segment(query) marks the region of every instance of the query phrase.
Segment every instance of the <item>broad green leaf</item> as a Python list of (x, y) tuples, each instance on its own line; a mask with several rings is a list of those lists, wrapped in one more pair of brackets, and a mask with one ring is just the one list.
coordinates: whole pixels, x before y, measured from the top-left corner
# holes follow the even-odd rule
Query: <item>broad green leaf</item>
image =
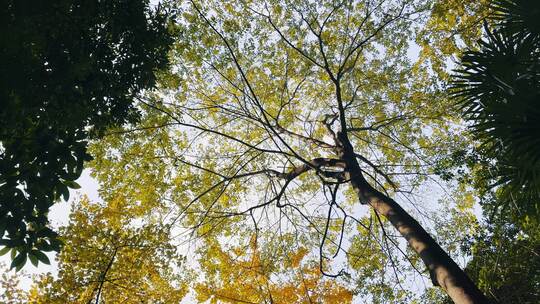
[(12, 248), (6, 247), (5, 247), (1, 249), (0, 252), (0, 256), (2, 256), (9, 252), (11, 249)]
[(34, 253), (33, 251), (29, 253), (28, 256), (29, 259), (32, 264), (37, 267), (38, 265), (38, 259)]
[(72, 189), (79, 189), (82, 187), (79, 184), (74, 181), (64, 180), (62, 183), (68, 187)]
[(34, 250), (30, 253), (34, 255), (35, 255), (36, 259), (45, 264), (50, 265), (50, 261), (48, 257), (43, 252)]
[(15, 268), (17, 272), (18, 271), (25, 265), (27, 259), (27, 255), (26, 252), (20, 252), (13, 260), (11, 263), (10, 267), (11, 269)]

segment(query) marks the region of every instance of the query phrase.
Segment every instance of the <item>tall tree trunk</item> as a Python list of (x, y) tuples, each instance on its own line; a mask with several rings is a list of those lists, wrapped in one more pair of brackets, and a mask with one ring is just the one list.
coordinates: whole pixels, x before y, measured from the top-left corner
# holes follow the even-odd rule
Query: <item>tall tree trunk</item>
[(425, 264), (429, 271), (433, 285), (442, 287), (456, 304), (483, 304), (489, 302), (483, 294), (466, 274), (417, 221), (395, 201), (374, 188), (367, 181), (363, 175), (350, 142), (345, 134), (340, 133), (338, 137), (341, 144), (341, 157), (346, 163), (348, 176), (362, 204), (368, 204), (380, 214), (386, 217), (406, 240), (411, 247), (420, 257)]
[(403, 208), (392, 199), (386, 196), (374, 189), (365, 189), (363, 186), (362, 192), (358, 197), (370, 197), (368, 203), (371, 206), (380, 214), (386, 217), (391, 223), (408, 242), (415, 252), (417, 252), (429, 270), (431, 279), (434, 285), (443, 288), (456, 304), (467, 303), (488, 303), (487, 299), (466, 274), (413, 217), (406, 212)]

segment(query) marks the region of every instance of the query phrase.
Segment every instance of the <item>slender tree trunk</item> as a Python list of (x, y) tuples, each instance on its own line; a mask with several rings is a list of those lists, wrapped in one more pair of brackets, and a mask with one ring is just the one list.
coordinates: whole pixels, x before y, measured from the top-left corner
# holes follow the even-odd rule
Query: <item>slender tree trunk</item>
[(364, 177), (347, 136), (341, 133), (339, 137), (341, 145), (341, 157), (346, 163), (348, 176), (362, 204), (368, 204), (380, 214), (386, 217), (390, 222), (408, 242), (411, 247), (420, 257), (425, 264), (429, 271), (433, 285), (442, 287), (456, 304), (483, 304), (489, 302), (483, 294), (466, 274), (413, 217), (396, 202), (371, 186)]

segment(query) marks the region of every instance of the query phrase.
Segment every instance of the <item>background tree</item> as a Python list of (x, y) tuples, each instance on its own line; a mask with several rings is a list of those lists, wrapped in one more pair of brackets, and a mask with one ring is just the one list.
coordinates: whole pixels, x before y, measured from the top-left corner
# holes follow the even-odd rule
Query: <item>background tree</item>
[(84, 162), (92, 159), (86, 151), (88, 139), (100, 136), (106, 127), (136, 121), (137, 115), (132, 99), (142, 91), (153, 87), (156, 79), (155, 72), (166, 66), (168, 49), (172, 40), (167, 29), (167, 14), (161, 8), (151, 9), (147, 0), (135, 1), (8, 1), (3, 1), (0, 16), (2, 31), (0, 47), (0, 244), (17, 253), (11, 266), (21, 268), (27, 258), (47, 262), (41, 251), (59, 250), (59, 242), (48, 224), (47, 214), (51, 206), (62, 197), (66, 200), (70, 197), (68, 188), (79, 188), (74, 181), (80, 176)]
[(20, 283), (22, 275), (21, 272), (15, 274), (9, 272), (9, 267), (3, 263), (0, 263), (0, 270), (2, 271), (2, 275), (0, 277), (0, 302), (8, 304), (20, 304), (25, 303), (28, 295), (29, 294), (20, 288)]
[[(49, 274), (40, 277), (28, 292), (22, 291), (15, 280), (5, 282), (3, 286), (11, 291), (5, 295), (15, 303), (115, 303), (179, 303), (189, 290), (193, 291), (191, 299), (199, 302), (222, 303), (302, 303), (306, 302), (323, 303), (350, 303), (353, 295), (341, 280), (328, 279), (321, 275), (317, 260), (309, 259), (307, 248), (290, 249), (277, 246), (270, 246), (258, 249), (254, 237), (245, 245), (223, 245), (215, 239), (207, 238), (198, 251), (200, 266), (197, 273), (187, 270), (184, 256), (178, 255), (178, 250), (184, 246), (173, 245), (168, 229), (151, 223), (165, 215), (165, 209), (153, 208), (151, 213), (119, 212), (124, 205), (120, 202), (106, 206), (82, 198), (73, 208), (69, 224), (60, 231), (66, 244), (59, 256), (58, 279)], [(276, 260), (272, 257), (282, 256), (275, 251), (284, 253), (285, 260)], [(289, 237), (289, 245), (295, 246), (294, 235)]]
[(540, 280), (540, 224), (540, 152), (539, 148), (540, 116), (540, 69), (540, 3), (533, 1), (507, 0), (491, 1), (493, 13), (484, 25), (485, 38), (479, 42), (478, 47), (464, 52), (454, 83), (454, 95), (460, 102), (466, 117), (472, 124), (471, 131), (482, 144), (475, 150), (461, 155), (456, 160), (458, 164), (470, 167), (470, 173), (461, 178), (463, 182), (475, 185), (483, 197), (482, 204), (486, 221), (484, 230), (468, 245), (474, 258), (467, 266), (467, 271), (478, 281), (479, 285), (495, 302), (502, 303), (510, 302), (533, 303), (540, 301), (540, 295), (537, 291)]
[(496, 303), (507, 303), (512, 302), (532, 304), (540, 301), (540, 293), (537, 287), (540, 281), (540, 236), (537, 222), (523, 226), (511, 221), (505, 222), (494, 222), (491, 218), (485, 232), (476, 237), (471, 247), (472, 259), (468, 264), (466, 269), (473, 279), (478, 282), (479, 287)]
[[(259, 248), (254, 237), (247, 245), (224, 249), (217, 240), (208, 239), (200, 260), (204, 274), (202, 282), (194, 286), (198, 302), (204, 302), (208, 300), (213, 303), (273, 303), (351, 303), (353, 294), (343, 283), (336, 280), (325, 278), (321, 275), (317, 260), (309, 260), (305, 257), (308, 253), (307, 248), (299, 248), (295, 250), (287, 250), (285, 255), (276, 254), (276, 250), (284, 250), (282, 248), (270, 245), (263, 249)], [(291, 244), (294, 247), (294, 238), (290, 238)], [(286, 258), (276, 260), (274, 256)]]
[(31, 303), (179, 303), (187, 292), (186, 279), (190, 277), (183, 271), (184, 257), (178, 253), (178, 248), (169, 242), (170, 234), (168, 228), (157, 225), (159, 218), (157, 214), (138, 214), (124, 210), (120, 201), (108, 206), (92, 202), (83, 197), (72, 208), (69, 224), (60, 231), (65, 245), (58, 257), (58, 278), (54, 277), (50, 274), (43, 275), (36, 281), (26, 300)]

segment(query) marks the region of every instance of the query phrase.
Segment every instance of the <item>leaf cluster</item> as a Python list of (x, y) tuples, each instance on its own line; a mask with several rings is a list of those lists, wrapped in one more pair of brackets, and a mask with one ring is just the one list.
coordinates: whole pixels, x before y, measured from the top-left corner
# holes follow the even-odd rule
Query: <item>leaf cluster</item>
[(14, 268), (23, 265), (27, 255), (32, 262), (36, 257), (31, 253), (59, 249), (56, 233), (48, 228), (47, 212), (52, 205), (62, 197), (67, 201), (70, 188), (79, 188), (75, 181), (81, 174), (84, 162), (92, 159), (86, 150), (88, 139), (99, 137), (107, 127), (137, 120), (138, 115), (133, 105), (134, 98), (138, 93), (155, 85), (155, 71), (168, 65), (167, 53), (172, 40), (167, 28), (169, 14), (161, 9), (151, 9), (147, 0), (131, 1), (10, 1), (3, 1), (0, 16), (1, 35), (0, 50), (0, 245), (20, 251), (14, 262)]
[(498, 201), (506, 204), (517, 202), (530, 212), (538, 213), (537, 204), (540, 198), (540, 116), (540, 108), (537, 103), (540, 98), (540, 33), (539, 29), (540, 11), (540, 3), (533, 1), (503, 1), (492, 1), (493, 16), (491, 25), (485, 24), (486, 37), (479, 42), (479, 50), (467, 50), (462, 56), (460, 66), (456, 71), (452, 85), (453, 97), (458, 100), (466, 119), (472, 123), (472, 132), (481, 142), (478, 152), (494, 160), (489, 168), (488, 178), (493, 181), (489, 187), (498, 187)]
[(527, 304), (538, 303), (540, 296), (537, 286), (540, 279), (540, 231), (536, 222), (525, 226), (509, 223), (501, 223), (489, 227), (476, 237), (476, 242), (470, 247), (473, 258), (468, 264), (466, 270), (468, 274), (478, 282), (480, 288), (496, 303), (505, 303), (514, 302)]
[(130, 212), (122, 212), (113, 204), (107, 205), (91, 202), (84, 196), (74, 204), (68, 225), (61, 230), (64, 246), (62, 251), (58, 256), (58, 277), (54, 278), (49, 274), (41, 276), (33, 285), (28, 301), (34, 303), (142, 303), (178, 303), (185, 295), (187, 290), (184, 280), (185, 274), (181, 271), (184, 259), (175, 245), (169, 242), (171, 236), (169, 228), (156, 224), (152, 217), (138, 216)]

